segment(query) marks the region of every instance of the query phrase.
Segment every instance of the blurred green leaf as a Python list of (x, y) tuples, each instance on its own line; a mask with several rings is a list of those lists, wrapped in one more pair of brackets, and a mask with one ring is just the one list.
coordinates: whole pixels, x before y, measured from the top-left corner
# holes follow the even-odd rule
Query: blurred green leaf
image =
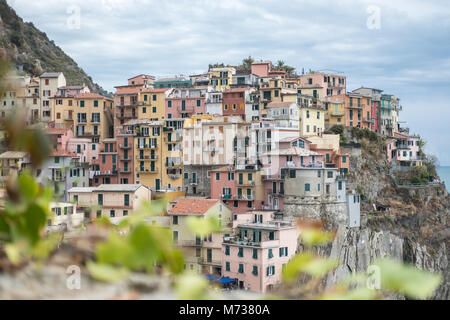
[(211, 217), (188, 217), (187, 224), (188, 227), (192, 232), (201, 237), (204, 237), (209, 235), (215, 232), (219, 232), (221, 231), (221, 227), (219, 218), (213, 216)]
[(303, 243), (307, 246), (313, 246), (326, 244), (332, 241), (334, 236), (332, 232), (326, 232), (319, 229), (311, 228), (307, 228), (309, 229), (302, 229), (300, 233), (300, 237)]
[(438, 274), (435, 274), (418, 269), (413, 266), (406, 265), (396, 260), (390, 259), (384, 259), (373, 263), (380, 268), (381, 283), (382, 289), (405, 295), (405, 296), (416, 299), (426, 299), (430, 297), (442, 281), (442, 276)]
[(128, 275), (128, 271), (124, 268), (119, 268), (106, 264), (97, 263), (90, 261), (87, 262), (87, 267), (92, 277), (100, 281), (107, 282), (116, 282), (121, 280)]
[(189, 272), (182, 275), (177, 279), (176, 286), (176, 290), (178, 299), (185, 300), (208, 300), (208, 290), (209, 284), (207, 280), (202, 276), (195, 274)]
[(290, 283), (296, 280), (300, 273), (304, 272), (314, 277), (322, 277), (330, 271), (338, 266), (338, 261), (333, 259), (325, 258), (320, 258), (309, 252), (305, 252), (294, 257), (285, 267), (283, 273), (283, 278), (285, 282)]

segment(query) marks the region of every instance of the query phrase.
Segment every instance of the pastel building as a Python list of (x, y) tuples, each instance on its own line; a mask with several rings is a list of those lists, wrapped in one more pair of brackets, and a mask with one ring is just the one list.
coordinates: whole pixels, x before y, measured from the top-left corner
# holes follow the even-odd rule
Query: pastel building
[(381, 102), (381, 97), (383, 90), (373, 88), (361, 87), (360, 88), (353, 90), (354, 91), (352, 92), (372, 97), (371, 98), (372, 106), (371, 105), (372, 112), (371, 110), (372, 122), (371, 127), (372, 131), (379, 132), (380, 132), (380, 124)]
[(275, 123), (275, 127), (288, 128), (299, 130), (300, 126), (299, 115), (299, 108), (296, 102), (271, 102), (266, 106), (267, 110), (267, 119), (273, 119)]
[(344, 126), (345, 124), (345, 104), (344, 99), (340, 96), (328, 96), (324, 98), (325, 120), (325, 129), (329, 129), (335, 125), (339, 125)]
[(344, 94), (346, 93), (346, 76), (331, 73), (323, 72), (318, 72), (310, 71), (308, 74), (300, 76), (300, 84), (299, 89), (301, 94), (311, 95), (323, 101), (324, 97), (328, 96)]
[[(254, 115), (250, 113), (248, 118), (246, 112), (247, 111), (251, 111), (251, 107), (253, 103), (250, 98), (250, 93), (255, 90), (247, 88), (231, 88), (223, 91), (223, 102), (222, 100), (223, 108), (223, 115), (228, 116), (239, 116), (248, 121), (252, 119)], [(259, 117), (259, 113), (255, 115)]]
[(59, 87), (66, 87), (66, 80), (64, 74), (60, 72), (44, 72), (39, 78), (39, 90), (41, 106), (40, 109), (40, 120), (43, 122), (48, 122), (52, 121), (52, 117), (51, 113), (52, 109), (52, 104), (51, 106), (52, 98), (57, 92)]
[(72, 129), (58, 128), (48, 128), (44, 131), (50, 139), (52, 146), (54, 150), (63, 151), (67, 150), (68, 148), (69, 141), (73, 138), (73, 133)]
[(60, 151), (54, 150), (46, 161), (37, 172), (36, 180), (41, 183), (52, 187), (56, 195), (59, 195), (61, 201), (68, 202), (68, 190), (73, 187), (89, 187), (89, 168), (88, 164), (79, 162), (77, 155), (64, 151)]
[(406, 167), (421, 166), (423, 160), (421, 156), (420, 147), (420, 137), (413, 135), (406, 134), (394, 133), (394, 144), (388, 144), (388, 158), (391, 162), (391, 164), (401, 167)]
[[(218, 276), (222, 275), (222, 245), (224, 233), (231, 233), (232, 215), (231, 211), (221, 200), (213, 199), (196, 199), (180, 198), (168, 211), (168, 215), (170, 219), (169, 227), (172, 231), (174, 244), (182, 249), (184, 254), (186, 269), (195, 270), (201, 273), (208, 274), (214, 274)], [(222, 232), (213, 233), (203, 238), (199, 237), (189, 227), (189, 221), (193, 216), (202, 219), (215, 217), (219, 220), (223, 228)]]
[(90, 93), (90, 89), (86, 86), (64, 86), (58, 88), (55, 95), (51, 97), (52, 115), (52, 120), (57, 128), (69, 128), (73, 127), (74, 119), (74, 109), (76, 104), (75, 97), (79, 94), (85, 94)]
[(125, 217), (142, 207), (143, 204), (151, 202), (151, 190), (144, 186), (132, 184), (126, 185), (114, 185), (101, 185), (97, 187), (75, 187), (68, 190), (70, 202), (76, 204), (77, 208), (77, 212), (81, 213), (88, 220), (92, 220), (103, 216), (109, 218), (114, 223), (119, 223)]
[(256, 165), (243, 165), (239, 166), (228, 166), (216, 169), (212, 169), (210, 172), (211, 198), (220, 199), (235, 213), (244, 213), (249, 210), (262, 209), (264, 202), (264, 192), (261, 177), (261, 172)]
[(299, 137), (299, 132), (298, 128), (291, 127), (282, 127), (276, 126), (275, 120), (271, 119), (266, 119), (259, 121), (255, 121), (251, 123), (249, 135), (250, 139), (249, 154), (249, 163), (260, 164), (262, 163), (262, 158), (263, 154), (272, 150), (275, 150), (279, 148), (279, 142), (286, 138)]
[(114, 138), (103, 139), (98, 155), (98, 161), (95, 161), (96, 167), (93, 174), (91, 185), (95, 187), (104, 184), (118, 184), (118, 167), (119, 165), (118, 148), (117, 140)]
[(311, 143), (307, 139), (296, 137), (298, 138), (289, 138), (283, 139), (280, 143), (280, 148), (266, 153), (263, 158), (263, 174), (262, 179), (264, 186), (264, 208), (272, 210), (284, 210), (284, 197), (286, 192), (287, 180), (290, 173), (290, 169), (313, 169), (311, 168), (323, 169), (324, 156), (316, 152), (310, 150)]
[(84, 217), (82, 213), (76, 211), (76, 205), (72, 203), (62, 202), (52, 202), (50, 205), (50, 210), (52, 214), (47, 221), (47, 226), (59, 226), (63, 225), (67, 226), (68, 230), (78, 227), (82, 225), (84, 221)]
[(215, 89), (224, 90), (229, 88), (232, 83), (233, 77), (234, 74), (235, 76), (236, 70), (234, 67), (218, 67), (216, 68), (211, 68), (208, 73), (210, 81), (210, 85), (212, 85)]
[(200, 115), (185, 120), (183, 134), (183, 162), (185, 166), (194, 165), (222, 165), (243, 164), (247, 163), (249, 143), (248, 132), (249, 124), (240, 117), (236, 116)]
[(324, 110), (322, 106), (311, 104), (306, 104), (300, 107), (299, 128), (299, 132), (301, 136), (309, 136), (320, 135), (325, 129), (325, 114)]
[(74, 112), (75, 116), (74, 121), (74, 133), (77, 138), (90, 138), (93, 143), (98, 143), (104, 139), (109, 138), (113, 136), (113, 100), (95, 93), (81, 93), (75, 96), (76, 103), (74, 107)]
[(236, 280), (238, 284), (239, 288), (262, 293), (269, 292), (281, 284), (283, 267), (287, 264), (296, 253), (299, 231), (295, 225), (290, 221), (278, 220), (274, 219), (275, 213), (270, 211), (253, 211), (239, 216), (242, 222), (237, 225), (236, 231), (234, 236), (225, 237), (222, 246), (222, 275)]
[(165, 119), (172, 119), (187, 118), (193, 115), (198, 114), (206, 114), (205, 96), (206, 98), (206, 90), (202, 89), (192, 88), (177, 88), (168, 94), (166, 98), (165, 115)]

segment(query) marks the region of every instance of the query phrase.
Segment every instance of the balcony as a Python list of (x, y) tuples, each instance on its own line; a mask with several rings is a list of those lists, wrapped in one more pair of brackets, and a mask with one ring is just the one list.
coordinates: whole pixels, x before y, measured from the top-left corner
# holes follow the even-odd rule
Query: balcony
[(131, 119), (136, 118), (136, 115), (134, 114), (128, 114), (116, 113), (116, 117), (119, 119)]
[(168, 177), (173, 180), (176, 180), (182, 177), (181, 176), (180, 174), (168, 174)]
[(176, 162), (170, 161), (172, 162), (167, 162), (166, 165), (166, 167), (171, 168), (178, 168), (183, 166), (183, 164), (180, 160), (179, 163), (177, 160)]
[(131, 169), (127, 168), (128, 169), (123, 168), (125, 169), (120, 169), (120, 173), (123, 174), (131, 174), (131, 172), (132, 174)]
[(253, 195), (243, 194), (237, 196), (237, 200), (250, 201), (255, 200)]
[(169, 141), (168, 137), (164, 137), (164, 142), (169, 143), (177, 143), (181, 142), (181, 137), (178, 137), (178, 140), (176, 137), (172, 137), (171, 141), (170, 139)]
[(123, 158), (125, 157), (119, 157), (119, 161), (131, 161), (131, 158), (129, 157)]
[(244, 186), (251, 187), (256, 185), (255, 182), (256, 181), (249, 181), (245, 182), (243, 181), (239, 181), (235, 184), (237, 184), (237, 186)]
[(199, 263), (197, 264), (204, 265), (220, 266), (222, 265), (222, 261), (220, 260), (216, 260), (205, 258), (199, 257), (197, 262)]
[(137, 172), (141, 174), (157, 174), (159, 172), (158, 168), (154, 168), (150, 169), (146, 168), (140, 168), (136, 169)]
[(336, 117), (341, 117), (345, 115), (345, 112), (334, 112), (329, 114), (331, 115), (329, 116)]
[(96, 176), (112, 176), (117, 175), (118, 171), (116, 170), (107, 170), (103, 171), (95, 171), (94, 174)]
[(178, 246), (191, 247), (200, 247), (203, 245), (203, 241), (199, 239), (195, 240), (190, 240), (178, 241), (174, 241), (174, 244)]
[(133, 147), (130, 145), (125, 145), (119, 144), (119, 148), (122, 149), (130, 149)]
[(141, 161), (151, 161), (158, 160), (158, 155), (154, 155), (150, 156), (149, 155), (145, 155), (141, 157), (142, 156), (138, 155), (136, 156), (136, 160)]
[(77, 132), (77, 137), (91, 137), (100, 136), (100, 134), (99, 133), (87, 132)]
[(362, 110), (363, 108), (363, 107), (361, 104), (360, 106), (356, 105), (349, 105), (348, 108), (351, 109), (357, 109)]

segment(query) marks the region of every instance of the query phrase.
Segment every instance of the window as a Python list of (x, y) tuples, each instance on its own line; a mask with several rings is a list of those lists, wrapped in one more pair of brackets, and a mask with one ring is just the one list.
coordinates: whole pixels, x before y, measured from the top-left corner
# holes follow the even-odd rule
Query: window
[(305, 184), (305, 192), (309, 192), (310, 190), (310, 184), (306, 183), (308, 184)]
[(241, 246), (238, 250), (238, 257), (243, 257), (244, 253), (243, 255), (243, 249)]
[(230, 254), (230, 247), (229, 246), (225, 246), (225, 255), (229, 256)]
[(252, 254), (253, 259), (258, 259), (258, 250), (257, 249), (253, 249), (253, 256)]
[(128, 211), (126, 210), (123, 211), (123, 216), (128, 216)]
[(176, 242), (178, 241), (178, 231), (173, 231), (173, 241)]
[(290, 178), (296, 178), (296, 170), (290, 170), (289, 172)]
[(281, 257), (288, 256), (288, 247), (283, 247), (279, 248), (279, 256)]
[(230, 271), (230, 262), (226, 262), (225, 268), (226, 266), (226, 271)]
[(342, 162), (345, 163), (347, 162), (347, 157), (346, 156), (342, 156)]
[(102, 214), (102, 211), (100, 210), (99, 209), (96, 213), (96, 217), (99, 218), (101, 218)]
[(156, 113), (157, 112), (157, 108), (155, 107), (153, 107), (152, 110), (153, 113)]
[(143, 107), (142, 110), (142, 111), (145, 115), (146, 111), (146, 107)]
[(94, 107), (98, 107), (98, 100), (94, 100)]
[(124, 197), (124, 206), (129, 206), (130, 204), (130, 200), (129, 202), (130, 197), (129, 194), (125, 194)]
[(273, 250), (272, 249), (268, 249), (268, 257), (269, 259), (273, 258)]
[(157, 95), (153, 95), (153, 101), (156, 101), (157, 99)]
[(103, 205), (103, 195), (102, 194), (98, 194), (98, 205)]
[(53, 158), (55, 159), (55, 163), (60, 163), (60, 158), (58, 157)]
[(333, 172), (332, 171), (328, 171), (327, 174), (327, 178), (333, 178)]
[(239, 267), (238, 272), (242, 274), (243, 272), (244, 274), (244, 265), (243, 264), (239, 264)]
[(201, 100), (197, 100), (197, 107), (200, 107), (201, 105)]
[(115, 217), (115, 210), (110, 210), (110, 217)]
[(267, 269), (267, 276), (271, 276), (275, 274), (275, 266), (268, 266)]
[(216, 181), (219, 181), (220, 179), (220, 173), (216, 173)]
[(168, 101), (168, 107), (171, 108), (172, 106), (172, 101)]
[(258, 275), (258, 267), (257, 266), (253, 266), (252, 274), (256, 276)]

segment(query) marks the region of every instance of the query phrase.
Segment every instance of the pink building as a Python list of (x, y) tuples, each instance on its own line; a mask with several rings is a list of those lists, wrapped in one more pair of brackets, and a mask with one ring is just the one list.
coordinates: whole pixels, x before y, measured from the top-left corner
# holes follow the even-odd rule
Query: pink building
[(236, 279), (239, 288), (246, 289), (257, 292), (264, 293), (269, 291), (281, 283), (283, 266), (295, 255), (297, 247), (297, 241), (299, 234), (298, 228), (290, 221), (286, 221), (275, 218), (275, 212), (271, 211), (254, 211), (248, 214), (238, 215), (240, 222), (237, 226), (236, 235), (229, 237), (224, 237), (224, 241), (222, 245), (222, 276)]
[(118, 152), (117, 139), (104, 139), (102, 142), (102, 146), (99, 155), (99, 159), (96, 161), (94, 161), (97, 167), (95, 171), (92, 179), (91, 186), (97, 187), (103, 184), (118, 184)]
[(73, 133), (72, 129), (68, 128), (48, 128), (47, 127), (46, 132), (52, 142), (53, 150), (58, 151), (68, 151), (68, 144), (70, 139), (73, 138)]
[(272, 65), (270, 61), (264, 61), (259, 62), (256, 62), (252, 63), (251, 69), (251, 73), (256, 75), (260, 77), (268, 77), (271, 70), (271, 67)]
[(221, 199), (232, 210), (233, 214), (239, 214), (248, 212), (249, 210), (262, 209), (263, 207), (263, 187), (261, 181), (261, 172), (254, 166), (249, 165), (248, 168), (240, 168), (238, 169), (232, 166), (226, 166), (218, 169), (210, 170), (210, 194), (212, 199)]
[(134, 136), (133, 132), (124, 129), (120, 129), (116, 131), (116, 136), (118, 151), (118, 162), (119, 160), (118, 169), (118, 180), (120, 184), (134, 184), (134, 165), (133, 167), (134, 159), (134, 146), (133, 148), (134, 140)]
[(206, 94), (205, 90), (201, 89), (183, 88), (177, 88), (172, 91), (166, 98), (165, 119), (172, 119), (187, 118), (193, 115), (198, 114), (206, 114), (206, 109), (205, 98)]
[(285, 190), (285, 179), (289, 168), (324, 168), (324, 155), (310, 150), (311, 142), (303, 138), (296, 138), (289, 138), (283, 139), (280, 143), (280, 148), (277, 150), (273, 150), (263, 155), (263, 174), (262, 179), (264, 187), (264, 198), (265, 208), (272, 210), (284, 210), (283, 206)]
[(420, 154), (420, 147), (419, 145), (420, 137), (412, 135), (406, 134), (394, 133), (395, 143), (395, 148), (390, 149), (390, 156), (389, 153), (389, 149), (390, 145), (388, 143), (388, 159), (391, 159), (392, 164), (402, 167), (421, 166), (423, 160)]

